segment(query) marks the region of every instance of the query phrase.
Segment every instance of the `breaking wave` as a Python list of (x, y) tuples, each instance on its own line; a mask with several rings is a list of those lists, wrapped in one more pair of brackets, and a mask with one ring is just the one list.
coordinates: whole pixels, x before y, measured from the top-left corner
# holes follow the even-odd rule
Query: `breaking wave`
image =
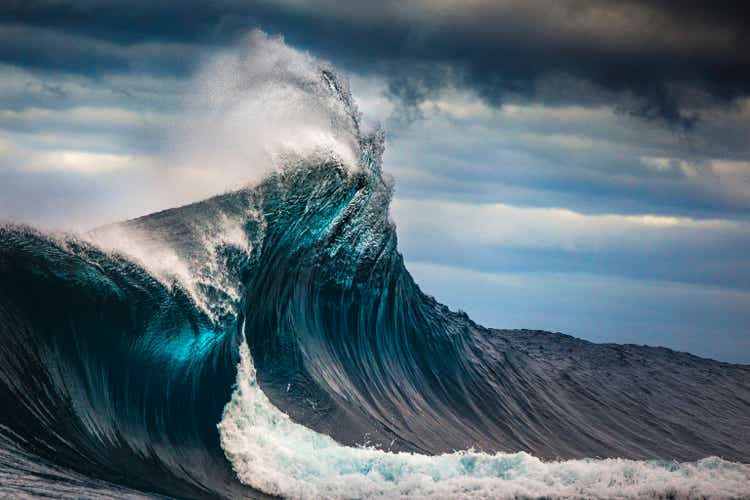
[(252, 187), (79, 235), (44, 234), (25, 226), (4, 226), (0, 236), (0, 493), (95, 497), (161, 495), (191, 498), (284, 496), (292, 498), (431, 497), (748, 497), (750, 450), (750, 367), (717, 362), (659, 348), (594, 344), (550, 332), (485, 329), (422, 292), (406, 270), (388, 212), (393, 183), (382, 173), (383, 132), (364, 133), (347, 87), (330, 69), (321, 68), (312, 87), (338, 109), (336, 125), (355, 138), (356, 157), (315, 153), (312, 158), (296, 158)]

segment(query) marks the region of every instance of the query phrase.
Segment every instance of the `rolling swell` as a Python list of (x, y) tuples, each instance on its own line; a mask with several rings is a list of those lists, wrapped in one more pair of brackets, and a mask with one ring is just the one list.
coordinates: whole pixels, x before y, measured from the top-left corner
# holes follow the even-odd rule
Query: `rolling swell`
[[(237, 497), (258, 495), (360, 497), (375, 494), (451, 497), (473, 494), (492, 496), (558, 494), (584, 496), (687, 494), (743, 495), (749, 467), (706, 456), (717, 455), (733, 461), (750, 461), (750, 369), (656, 348), (593, 344), (550, 332), (487, 330), (422, 293), (405, 268), (388, 211), (393, 185), (381, 172), (382, 135), (359, 138), (361, 164), (353, 170), (334, 159), (291, 167), (272, 174), (258, 186), (98, 230), (85, 237), (51, 236), (18, 225), (0, 228), (0, 429), (2, 478), (17, 472), (77, 486), (88, 477), (96, 487), (116, 489), (116, 485), (178, 497)], [(573, 460), (586, 457), (621, 457), (646, 461)], [(535, 457), (572, 459), (564, 462), (543, 462)], [(44, 462), (46, 468), (29, 470), (31, 462)], [(675, 465), (674, 459), (698, 462)], [(325, 77), (337, 93), (336, 80)]]

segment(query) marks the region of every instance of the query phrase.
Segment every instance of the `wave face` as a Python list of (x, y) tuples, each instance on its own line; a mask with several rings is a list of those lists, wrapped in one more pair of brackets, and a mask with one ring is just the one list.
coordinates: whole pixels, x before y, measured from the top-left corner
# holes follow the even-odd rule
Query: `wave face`
[(593, 344), (552, 332), (489, 330), (440, 304), (420, 290), (406, 270), (388, 214), (393, 184), (381, 173), (382, 133), (362, 134), (350, 96), (336, 76), (326, 70), (321, 79), (347, 110), (358, 138), (359, 164), (353, 167), (332, 157), (294, 165), (271, 174), (256, 187), (232, 192), (195, 204), (106, 227), (83, 236), (46, 235), (20, 225), (0, 228), (0, 493), (96, 497), (162, 495), (191, 498), (264, 496), (352, 498), (375, 495), (453, 498), (480, 497), (747, 496), (750, 477), (750, 462), (750, 367), (726, 364), (658, 348)]

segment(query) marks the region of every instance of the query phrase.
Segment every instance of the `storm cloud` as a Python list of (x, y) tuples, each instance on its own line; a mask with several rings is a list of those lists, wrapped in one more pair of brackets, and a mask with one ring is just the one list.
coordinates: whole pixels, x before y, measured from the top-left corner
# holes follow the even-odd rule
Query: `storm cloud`
[(387, 74), (390, 94), (411, 108), (448, 85), (469, 88), (492, 105), (532, 100), (555, 104), (615, 104), (620, 110), (688, 129), (708, 108), (732, 105), (750, 93), (750, 31), (744, 2), (699, 2), (570, 0), (565, 2), (523, 1), (451, 0), (399, 2), (267, 1), (162, 2), (73, 0), (69, 1), (15, 1), (0, 8), (0, 59), (20, 66), (91, 73), (139, 70), (156, 73), (183, 74), (190, 71), (207, 45), (226, 45), (254, 26), (272, 33), (283, 33), (290, 43), (303, 46), (354, 71)]

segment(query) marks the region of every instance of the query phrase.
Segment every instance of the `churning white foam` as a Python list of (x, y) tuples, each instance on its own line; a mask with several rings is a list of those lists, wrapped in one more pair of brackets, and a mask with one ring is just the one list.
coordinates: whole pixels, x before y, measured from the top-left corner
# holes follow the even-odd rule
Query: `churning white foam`
[[(80, 236), (85, 240), (112, 254), (121, 254), (136, 262), (167, 288), (179, 285), (188, 295), (196, 306), (215, 322), (225, 314), (237, 315), (236, 307), (240, 300), (240, 283), (235, 270), (226, 268), (220, 253), (221, 249), (232, 248), (248, 255), (253, 247), (243, 226), (250, 220), (260, 221), (260, 214), (251, 208), (234, 213), (223, 211), (207, 219), (196, 217), (182, 221), (182, 231), (190, 230), (199, 245), (191, 247), (191, 251), (179, 250), (170, 244), (166, 235), (158, 230), (140, 229), (122, 224), (105, 226)], [(226, 298), (222, 300), (207, 297), (203, 291), (211, 289), (220, 291)]]
[(240, 481), (266, 493), (296, 499), (319, 498), (407, 497), (414, 498), (487, 498), (550, 497), (599, 498), (670, 497), (676, 498), (717, 497), (750, 498), (750, 465), (733, 463), (713, 456), (693, 463), (641, 461), (620, 459), (578, 460), (546, 462), (526, 453), (498, 453), (493, 455), (467, 451), (434, 456), (387, 452), (374, 449), (342, 446), (333, 439), (294, 422), (270, 402), (258, 385), (255, 368), (247, 344), (242, 342), (236, 389), (226, 408), (219, 426), (222, 446)]

